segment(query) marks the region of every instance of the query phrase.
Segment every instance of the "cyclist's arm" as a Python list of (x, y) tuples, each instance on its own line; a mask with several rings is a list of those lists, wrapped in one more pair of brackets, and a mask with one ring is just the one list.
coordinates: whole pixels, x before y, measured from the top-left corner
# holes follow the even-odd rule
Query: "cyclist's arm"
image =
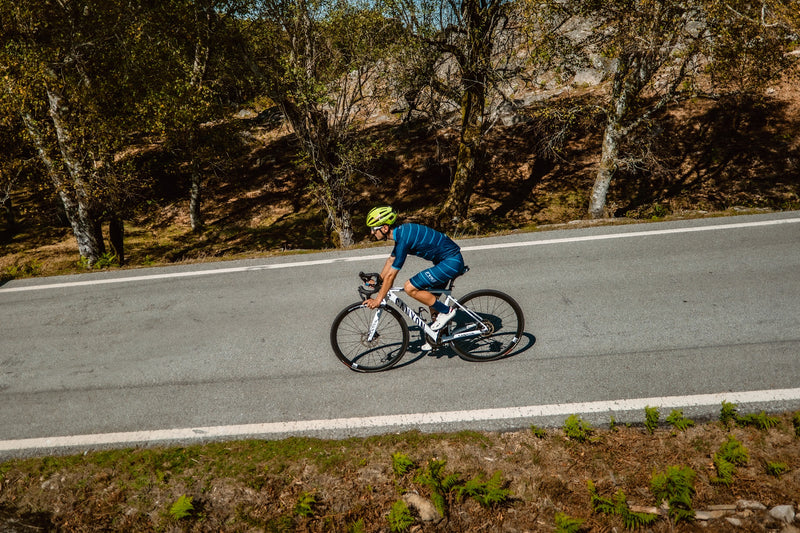
[(390, 256), (387, 260), (381, 272), (382, 284), (381, 288), (373, 300), (367, 302), (368, 307), (373, 308), (377, 307), (385, 298), (389, 291), (391, 289), (399, 271), (393, 267), (394, 257)]

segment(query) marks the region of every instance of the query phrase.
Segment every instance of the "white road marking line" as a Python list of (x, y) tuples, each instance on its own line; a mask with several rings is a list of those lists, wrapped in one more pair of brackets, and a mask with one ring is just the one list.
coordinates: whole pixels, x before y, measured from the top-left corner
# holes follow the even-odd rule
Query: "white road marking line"
[[(15, 287), (0, 288), (0, 293), (22, 292), (51, 289), (144, 281), (203, 276), (207, 275), (236, 273), (301, 267), (348, 262), (372, 261), (385, 259), (386, 254), (344, 258), (335, 258), (275, 264), (260, 265), (147, 275), (57, 283)], [(477, 251), (532, 246), (561, 244), (639, 237), (656, 236), (768, 226), (800, 222), (800, 218), (787, 219), (706, 226), (660, 230), (655, 230), (553, 239), (471, 246), (463, 246), (461, 251)]]
[(778, 402), (800, 402), (800, 388), (645, 398), (501, 408), (347, 418), (188, 428), (35, 438), (0, 441), (0, 452), (61, 448), (88, 447), (107, 445), (127, 445), (241, 437), (264, 438), (302, 433), (338, 430), (379, 429), (389, 431), (401, 428), (410, 429), (428, 425), (501, 420), (526, 419), (577, 414), (607, 413), (611, 414), (642, 410), (647, 406), (663, 409), (719, 406), (725, 401), (739, 405)]

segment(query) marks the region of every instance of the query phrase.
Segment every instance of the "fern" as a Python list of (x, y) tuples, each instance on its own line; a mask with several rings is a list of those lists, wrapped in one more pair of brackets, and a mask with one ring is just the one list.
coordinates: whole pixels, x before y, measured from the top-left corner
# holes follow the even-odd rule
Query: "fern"
[(655, 430), (658, 426), (660, 414), (658, 408), (654, 407), (646, 406), (644, 410), (645, 410), (645, 426), (649, 434), (653, 434)]
[(710, 479), (711, 483), (716, 484), (723, 484), (729, 487), (733, 482), (733, 475), (735, 471), (735, 466), (717, 453), (713, 457), (713, 462), (717, 472), (717, 476)]
[(737, 423), (741, 426), (752, 426), (762, 430), (767, 430), (773, 427), (777, 427), (780, 423), (780, 420), (776, 417), (767, 416), (763, 411), (758, 414), (750, 414), (737, 418)]
[(543, 429), (535, 425), (532, 425), (531, 428), (533, 435), (540, 439), (542, 439), (546, 438), (547, 434), (546, 430)]
[(725, 427), (728, 427), (737, 420), (738, 416), (738, 407), (736, 404), (725, 401), (723, 401), (721, 407), (720, 415), (719, 419)]
[(461, 485), (456, 486), (454, 489), (459, 499), (463, 499), (465, 496), (470, 497), (477, 501), (483, 507), (488, 508), (507, 501), (511, 491), (503, 488), (502, 474), (498, 471), (488, 481), (484, 481), (481, 475)]
[(318, 503), (315, 496), (311, 493), (303, 492), (300, 496), (295, 507), (295, 512), (297, 515), (305, 518), (313, 516), (314, 512), (314, 508)]
[(669, 516), (676, 523), (693, 519), (695, 514), (692, 508), (692, 497), (695, 492), (694, 486), (695, 472), (689, 467), (668, 466), (664, 472), (655, 474), (651, 481), (651, 491), (654, 495), (657, 503), (667, 501), (669, 508)]
[(779, 478), (783, 474), (789, 470), (788, 465), (783, 462), (767, 462), (765, 465), (765, 470), (767, 474)]
[(415, 467), (414, 463), (409, 457), (402, 453), (398, 452), (392, 455), (392, 464), (393, 472), (398, 476), (403, 476)]
[(184, 494), (179, 497), (170, 508), (169, 512), (173, 519), (179, 520), (190, 517), (194, 511), (193, 498)]
[(415, 522), (406, 503), (402, 500), (398, 500), (393, 504), (388, 516), (388, 519), (391, 531), (395, 533), (400, 533), (407, 532), (412, 524)]
[(587, 484), (590, 495), (591, 504), (594, 512), (614, 516), (619, 516), (627, 529), (633, 529), (654, 524), (659, 517), (655, 514), (631, 511), (628, 505), (626, 497), (622, 490), (617, 491), (613, 501), (599, 496), (593, 482), (588, 479)]
[(443, 516), (447, 516), (447, 496), (452, 489), (456, 487), (460, 479), (460, 475), (456, 473), (443, 477), (443, 472), (446, 464), (446, 460), (430, 459), (424, 470), (417, 475), (415, 481), (426, 486), (431, 490), (431, 498), (437, 510)]
[(578, 533), (583, 525), (584, 520), (571, 517), (559, 511), (555, 516), (556, 533)]
[(680, 431), (684, 431), (695, 424), (693, 420), (684, 417), (682, 410), (676, 410), (678, 409), (672, 411), (666, 419), (667, 423), (668, 423)]
[(594, 431), (590, 424), (581, 419), (578, 415), (572, 414), (566, 420), (564, 426), (564, 431), (567, 437), (578, 442), (587, 442)]
[(720, 447), (720, 455), (726, 460), (735, 465), (744, 466), (749, 462), (749, 453), (742, 443), (732, 436), (729, 436), (726, 442)]

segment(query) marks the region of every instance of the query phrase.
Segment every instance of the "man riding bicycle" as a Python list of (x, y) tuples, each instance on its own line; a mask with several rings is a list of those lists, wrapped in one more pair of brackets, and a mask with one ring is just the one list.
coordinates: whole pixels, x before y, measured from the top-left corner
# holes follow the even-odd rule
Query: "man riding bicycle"
[(394, 239), (394, 248), (380, 273), (383, 283), (375, 298), (368, 300), (363, 304), (372, 309), (379, 307), (391, 288), (408, 255), (413, 255), (433, 262), (434, 266), (416, 274), (405, 283), (404, 290), (407, 294), (436, 311), (438, 315), (431, 326), (432, 330), (440, 330), (456, 313), (456, 309), (447, 306), (428, 290), (444, 288), (448, 282), (464, 272), (464, 262), (459, 246), (444, 234), (424, 225), (412, 223), (397, 224), (398, 213), (391, 206), (381, 206), (371, 209), (366, 218), (366, 224), (376, 240)]

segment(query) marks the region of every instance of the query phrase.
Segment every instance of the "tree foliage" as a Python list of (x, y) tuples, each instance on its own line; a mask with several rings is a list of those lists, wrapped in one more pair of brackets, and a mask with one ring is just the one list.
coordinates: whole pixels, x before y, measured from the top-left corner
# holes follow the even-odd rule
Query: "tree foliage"
[[(714, 89), (698, 86), (698, 75), (711, 72), (716, 89), (738, 84), (743, 92), (751, 92), (773, 78), (785, 68), (787, 40), (776, 39), (780, 31), (766, 32), (770, 28), (749, 15), (761, 5), (742, 2), (738, 4), (716, 0), (688, 3), (675, 0), (615, 0), (604, 2), (593, 0), (531, 0), (527, 12), (537, 14), (532, 19), (538, 43), (535, 56), (569, 71), (599, 62), (608, 64), (611, 72), (608, 92), (604, 108), (606, 119), (601, 154), (588, 212), (591, 217), (600, 218), (610, 214), (605, 204), (613, 176), (623, 173), (635, 173), (645, 164), (642, 154), (646, 154), (654, 123), (669, 104), (690, 97), (714, 95)], [(758, 64), (766, 57), (768, 65)]]

